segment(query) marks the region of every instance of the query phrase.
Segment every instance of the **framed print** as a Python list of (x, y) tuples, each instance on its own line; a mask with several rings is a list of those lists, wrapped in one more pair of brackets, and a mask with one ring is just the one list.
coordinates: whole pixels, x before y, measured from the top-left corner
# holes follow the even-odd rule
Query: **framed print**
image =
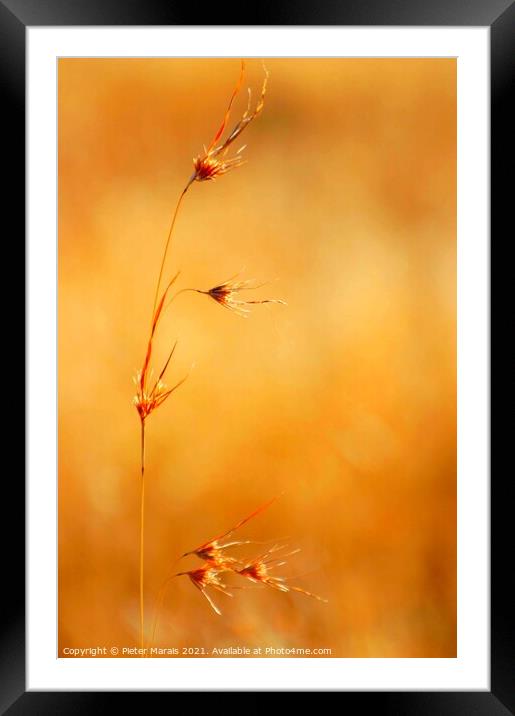
[[(191, 25), (188, 18), (164, 4), (89, 3), (72, 7), (3, 0), (0, 17), (7, 128), (14, 154), (8, 201), (27, 217), (27, 474), (25, 495), (20, 481), (5, 483), (16, 526), (8, 532), (9, 605), (3, 617), (2, 713), (69, 713), (112, 708), (108, 692), (201, 692), (336, 691), (347, 706), (364, 700), (389, 713), (508, 713), (513, 705), (506, 575), (494, 548), (508, 539), (500, 511), (509, 501), (506, 485), (489, 474), (489, 231), (501, 223), (506, 186), (496, 178), (508, 156), (499, 149), (511, 124), (507, 109), (515, 11), (509, 2), (469, 12), (454, 3), (426, 8), (376, 3), (366, 9), (317, 7), (217, 24)], [(26, 530), (25, 581), (20, 551), (22, 523)]]

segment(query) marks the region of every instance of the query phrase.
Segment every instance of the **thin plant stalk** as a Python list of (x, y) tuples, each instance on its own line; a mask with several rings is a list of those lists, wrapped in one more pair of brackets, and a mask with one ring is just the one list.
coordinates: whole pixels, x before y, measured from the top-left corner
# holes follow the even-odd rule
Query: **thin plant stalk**
[(155, 643), (155, 638), (157, 627), (158, 621), (163, 604), (164, 598), (166, 593), (167, 587), (174, 575), (171, 575), (164, 581), (160, 588), (157, 599), (153, 624), (151, 640), (152, 647)]
[(176, 575), (172, 571), (175, 566), (180, 560), (180, 557), (173, 562), (169, 576), (163, 581), (159, 590), (156, 602), (153, 624), (150, 644), (154, 647), (158, 622), (163, 605), (165, 595), (169, 584)]
[[(140, 610), (140, 620), (141, 648), (144, 649), (144, 542), (145, 510), (145, 420), (141, 418), (141, 481), (140, 504), (140, 588), (139, 592)], [(153, 304), (151, 326), (146, 363), (148, 362), (151, 343), (156, 326), (156, 310), (158, 302), (160, 288), (169, 247), (177, 217), (184, 197), (195, 176), (193, 176), (179, 196), (172, 218), (164, 250), (159, 272)], [(163, 374), (168, 364), (167, 360)]]
[(152, 322), (154, 319), (156, 308), (158, 301), (160, 288), (165, 265), (168, 251), (173, 231), (182, 201), (189, 187), (194, 179), (194, 174), (180, 195), (174, 211), (169, 230), (164, 250), (159, 272), (155, 293), (152, 314)]
[(145, 426), (145, 422), (142, 418), (141, 423), (141, 477), (140, 508), (140, 622), (141, 648), (144, 649), (144, 533), (145, 511)]

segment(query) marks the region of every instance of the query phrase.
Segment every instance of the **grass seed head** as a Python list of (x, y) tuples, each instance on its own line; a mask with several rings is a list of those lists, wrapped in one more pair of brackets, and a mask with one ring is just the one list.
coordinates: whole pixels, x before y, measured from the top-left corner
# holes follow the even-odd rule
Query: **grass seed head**
[(216, 614), (221, 615), (221, 610), (216, 606), (206, 589), (211, 588), (230, 597), (234, 596), (227, 590), (226, 584), (221, 580), (221, 575), (227, 572), (227, 569), (220, 568), (210, 564), (206, 564), (198, 568), (188, 571), (179, 573), (175, 576), (187, 576), (195, 587), (202, 593)]
[(236, 546), (250, 544), (251, 540), (234, 540), (226, 543), (224, 539), (228, 537), (270, 506), (277, 498), (274, 498), (263, 504), (236, 524), (224, 532), (182, 555), (184, 557), (193, 554), (216, 567), (223, 567), (233, 569), (238, 563), (241, 567), (241, 562), (225, 554), (226, 549)]
[(253, 285), (253, 281), (239, 281), (229, 280), (212, 288), (207, 291), (203, 292), (219, 304), (242, 317), (246, 317), (250, 314), (252, 305), (275, 303), (276, 304), (286, 305), (285, 301), (278, 299), (263, 299), (259, 300), (242, 298), (242, 292), (255, 289), (262, 287), (259, 285)]
[(296, 549), (286, 554), (274, 556), (279, 552), (285, 549), (286, 545), (275, 545), (272, 548), (263, 554), (251, 560), (242, 568), (237, 571), (239, 575), (253, 582), (264, 585), (281, 592), (285, 593), (294, 591), (313, 598), (319, 601), (327, 602), (327, 600), (315, 594), (296, 586), (289, 585), (287, 577), (278, 576), (270, 574), (271, 570), (286, 564), (286, 559), (291, 556), (300, 552), (300, 549)]
[(176, 347), (177, 343), (175, 343), (159, 375), (152, 388), (147, 388), (147, 382), (151, 381), (151, 371), (145, 374), (141, 371), (138, 372), (134, 380), (137, 389), (133, 401), (142, 422), (156, 409), (161, 406), (170, 395), (185, 382), (187, 375), (170, 389), (163, 381), (163, 378), (167, 369)]
[(230, 99), (226, 112), (221, 124), (208, 148), (204, 148), (204, 153), (193, 160), (194, 172), (190, 181), (204, 181), (213, 180), (242, 165), (245, 161), (242, 155), (245, 145), (240, 147), (231, 157), (227, 157), (229, 149), (233, 143), (241, 134), (244, 130), (262, 111), (267, 88), (268, 77), (269, 73), (266, 69), (260, 98), (253, 110), (251, 110), (252, 96), (249, 88), (248, 93), (248, 104), (245, 112), (224, 141), (220, 141), (229, 121), (233, 103), (242, 86), (246, 66), (242, 60), (240, 76)]

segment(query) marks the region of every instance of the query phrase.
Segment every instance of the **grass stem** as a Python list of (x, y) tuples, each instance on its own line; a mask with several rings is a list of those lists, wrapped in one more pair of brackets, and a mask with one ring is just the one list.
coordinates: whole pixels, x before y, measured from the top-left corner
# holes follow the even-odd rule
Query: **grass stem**
[(141, 423), (141, 481), (140, 504), (140, 591), (140, 622), (141, 648), (144, 648), (144, 529), (145, 507), (145, 422), (142, 418)]
[(173, 214), (166, 242), (160, 267), (154, 300), (152, 315), (152, 322), (154, 321), (154, 317), (159, 297), (159, 292), (167, 256), (170, 243), (173, 231), (179, 211), (182, 201), (187, 191), (193, 180), (192, 178), (190, 180), (180, 195)]

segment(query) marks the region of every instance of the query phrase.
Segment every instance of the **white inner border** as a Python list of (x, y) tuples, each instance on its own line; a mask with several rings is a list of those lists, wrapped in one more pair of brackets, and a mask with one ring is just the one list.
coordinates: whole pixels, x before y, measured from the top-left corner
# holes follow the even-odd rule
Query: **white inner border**
[[(489, 217), (489, 28), (332, 28), (274, 27), (39, 28), (27, 28), (28, 252), (28, 382), (27, 571), (27, 690), (241, 690), (307, 689), (356, 690), (489, 690), (489, 394), (488, 389)], [(454, 659), (287, 659), (132, 659), (56, 658), (57, 609), (56, 570), (56, 378), (57, 96), (57, 56), (199, 56), (219, 56), (222, 47), (225, 56), (444, 57), (458, 57), (458, 657)]]

